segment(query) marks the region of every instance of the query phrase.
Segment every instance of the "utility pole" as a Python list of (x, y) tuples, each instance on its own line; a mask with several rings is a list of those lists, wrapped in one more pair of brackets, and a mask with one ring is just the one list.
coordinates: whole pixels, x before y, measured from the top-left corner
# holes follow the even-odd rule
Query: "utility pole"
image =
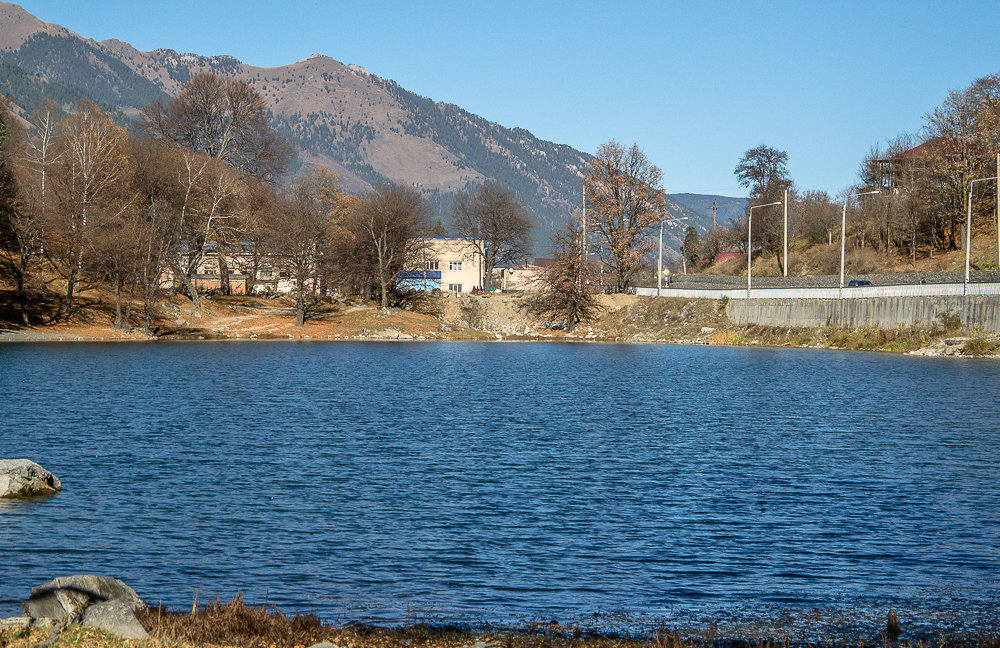
[(788, 190), (785, 188), (783, 200), (784, 208), (784, 237), (783, 273), (786, 278), (788, 275)]
[(717, 212), (720, 207), (717, 204), (717, 200), (713, 200), (712, 210), (713, 212), (713, 227), (712, 231), (715, 232), (717, 228)]
[[(1000, 181), (998, 181), (998, 185), (996, 195), (997, 228), (998, 256), (998, 269), (1000, 269)], [(1000, 177), (1000, 152), (997, 153), (996, 173), (997, 177)]]
[(663, 238), (663, 218), (661, 218), (659, 230), (659, 248), (658, 255), (657, 278), (658, 283), (657, 288), (657, 296), (661, 296), (662, 280), (662, 260)]

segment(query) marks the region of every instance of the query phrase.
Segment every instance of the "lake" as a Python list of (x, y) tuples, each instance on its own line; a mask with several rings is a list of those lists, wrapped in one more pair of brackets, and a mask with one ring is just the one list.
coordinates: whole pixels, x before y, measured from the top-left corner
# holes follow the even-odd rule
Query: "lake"
[(200, 343), (0, 345), (0, 457), (34, 459), (62, 479), (64, 491), (48, 499), (0, 502), (0, 616), (12, 615), (31, 587), (63, 574), (95, 573), (120, 577), (149, 602), (189, 608), (192, 599), (235, 595), (340, 622), (404, 623), (407, 619), (501, 623), (534, 619), (601, 623), (620, 618), (639, 625), (810, 614), (882, 617), (888, 608), (976, 628), (995, 623), (1000, 579), (1000, 362), (822, 351), (641, 345), (496, 343)]

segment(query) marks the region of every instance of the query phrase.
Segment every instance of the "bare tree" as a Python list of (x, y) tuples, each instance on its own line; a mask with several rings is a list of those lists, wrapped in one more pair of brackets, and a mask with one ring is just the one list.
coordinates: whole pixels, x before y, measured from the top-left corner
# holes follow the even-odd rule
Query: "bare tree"
[(814, 190), (807, 190), (797, 197), (795, 208), (799, 234), (805, 237), (806, 241), (811, 245), (825, 244), (829, 246), (833, 245), (833, 234), (840, 224), (840, 214), (837, 206), (831, 200), (827, 192)]
[[(741, 186), (749, 188), (750, 194), (747, 209), (747, 219), (749, 219), (749, 207), (754, 204), (763, 204), (783, 200), (784, 191), (792, 188), (792, 182), (788, 175), (787, 166), (788, 153), (763, 145), (745, 151), (734, 172)], [(777, 259), (779, 271), (783, 270), (782, 252), (783, 248), (783, 218), (779, 217), (777, 210), (760, 210), (752, 234), (753, 242), (760, 246), (762, 253), (773, 252)], [(748, 250), (747, 254), (752, 254), (752, 250)]]
[(196, 280), (196, 276), (210, 244), (219, 240), (229, 227), (235, 227), (243, 185), (235, 171), (222, 163), (199, 153), (170, 147), (156, 147), (148, 173), (155, 186), (148, 190), (172, 209), (173, 214), (169, 220), (173, 243), (168, 262), (176, 280), (180, 282), (196, 308), (202, 308)]
[(304, 324), (310, 308), (321, 295), (318, 279), (323, 259), (335, 225), (342, 216), (341, 210), (345, 207), (340, 183), (335, 174), (325, 169), (317, 169), (303, 176), (293, 189), (291, 195), (277, 200), (279, 218), (272, 222), (273, 239), (270, 244), (276, 259), (291, 275), (295, 283), (296, 313), (298, 326)]
[(143, 109), (142, 128), (153, 136), (222, 161), (248, 175), (272, 181), (285, 172), (291, 154), (291, 147), (279, 137), (267, 123), (267, 105), (263, 98), (247, 81), (223, 77), (210, 73), (200, 73), (191, 78), (172, 101), (165, 103), (158, 100)]
[(264, 183), (252, 183), (247, 189), (244, 204), (244, 213), (242, 219), (242, 233), (244, 246), (237, 260), (236, 270), (244, 276), (244, 290), (247, 295), (254, 294), (257, 290), (262, 272), (271, 266), (270, 260), (274, 252), (272, 246), (276, 238), (273, 231), (275, 218), (277, 197), (272, 187)]
[(627, 149), (617, 142), (609, 141), (601, 146), (589, 164), (588, 173), (584, 181), (587, 195), (587, 206), (593, 216), (588, 228), (597, 233), (601, 260), (614, 276), (616, 292), (625, 292), (629, 287), (646, 254), (654, 248), (654, 242), (648, 235), (652, 227), (665, 217), (665, 198), (661, 185), (662, 173), (659, 168), (651, 164), (635, 143)]
[(125, 131), (114, 123), (113, 119), (90, 101), (79, 103), (74, 114), (67, 118), (55, 143), (60, 156), (53, 170), (55, 205), (45, 220), (45, 252), (53, 268), (66, 282), (62, 311), (67, 314), (72, 313), (74, 297), (81, 287), (87, 265), (91, 261), (89, 237), (94, 218), (100, 213), (106, 216), (119, 214), (128, 209), (132, 198), (128, 184), (131, 173), (127, 152)]
[(563, 318), (566, 331), (572, 331), (577, 324), (592, 317), (598, 307), (590, 287), (590, 277), (592, 270), (584, 259), (583, 248), (583, 231), (579, 223), (572, 221), (563, 232), (558, 233), (553, 240), (554, 255), (552, 264), (545, 269), (538, 291), (529, 303), (529, 310), (536, 315), (551, 316)]
[(527, 257), (531, 247), (530, 237), (533, 224), (523, 207), (510, 191), (498, 185), (488, 183), (480, 186), (474, 191), (463, 191), (457, 195), (452, 205), (451, 212), (453, 228), (457, 235), (470, 243), (483, 260), (485, 277), (485, 289), (489, 292), (492, 288), (493, 269), (499, 264), (513, 263)]
[(352, 258), (342, 262), (358, 264), (358, 270), (364, 274), (364, 264), (370, 264), (370, 274), (377, 281), (381, 294), (381, 304), (383, 308), (388, 308), (390, 292), (394, 289), (398, 273), (415, 255), (424, 243), (418, 238), (428, 231), (428, 204), (415, 189), (387, 183), (371, 191), (357, 202), (346, 217), (343, 227), (346, 231), (343, 240), (350, 241)]
[(0, 269), (13, 277), (22, 325), (30, 325), (26, 284), (28, 280), (36, 258), (41, 252), (41, 226), (31, 207), (24, 199), (23, 185), (18, 184), (18, 160), (22, 158), (21, 152), (26, 144), (26, 135), (0, 96)]

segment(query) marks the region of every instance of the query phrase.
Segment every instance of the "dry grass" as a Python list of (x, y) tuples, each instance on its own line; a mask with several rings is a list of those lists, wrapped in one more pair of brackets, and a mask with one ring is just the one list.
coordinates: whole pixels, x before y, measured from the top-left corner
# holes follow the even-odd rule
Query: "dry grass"
[[(946, 632), (924, 634), (922, 640), (903, 637), (892, 611), (884, 627), (871, 629), (867, 639), (809, 641), (788, 639), (788, 628), (758, 627), (751, 638), (726, 637), (711, 626), (700, 631), (682, 633), (676, 629), (662, 628), (654, 630), (645, 637), (626, 636), (611, 632), (603, 633), (555, 623), (536, 623), (514, 628), (491, 627), (475, 630), (458, 627), (420, 625), (394, 628), (385, 628), (359, 625), (336, 627), (324, 624), (314, 616), (288, 616), (273, 608), (248, 606), (238, 597), (227, 603), (214, 602), (185, 614), (172, 613), (160, 608), (150, 608), (140, 613), (140, 620), (150, 633), (150, 639), (141, 641), (123, 640), (97, 630), (75, 626), (65, 629), (51, 646), (58, 648), (302, 648), (324, 641), (347, 648), (891, 648), (1000, 648), (1000, 638), (993, 634), (956, 636)], [(46, 639), (46, 633), (39, 630), (0, 631), (0, 648), (31, 648)]]
[(974, 337), (965, 343), (963, 353), (968, 356), (979, 357), (1000, 355), (1000, 339), (988, 339), (981, 337)]
[(150, 607), (140, 612), (137, 616), (152, 638), (171, 644), (244, 646), (248, 648), (259, 648), (307, 646), (317, 643), (327, 636), (327, 628), (317, 617), (310, 615), (286, 616), (275, 608), (246, 606), (241, 594), (227, 603), (222, 603), (217, 600), (203, 607), (194, 604), (192, 612), (185, 614), (173, 613), (161, 607)]

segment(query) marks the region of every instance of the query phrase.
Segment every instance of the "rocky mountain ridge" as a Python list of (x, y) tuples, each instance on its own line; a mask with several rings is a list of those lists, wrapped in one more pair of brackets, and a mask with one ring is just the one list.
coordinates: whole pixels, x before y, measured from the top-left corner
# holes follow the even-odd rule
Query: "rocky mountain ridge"
[[(12, 97), (22, 115), (26, 115), (47, 95), (66, 107), (87, 95), (125, 121), (136, 118), (141, 108), (155, 99), (173, 96), (195, 73), (208, 72), (245, 79), (261, 93), (268, 105), (273, 126), (294, 145), (299, 153), (292, 172), (318, 164), (336, 170), (348, 191), (359, 191), (389, 180), (418, 186), (443, 213), (457, 191), (483, 181), (495, 181), (513, 190), (536, 220), (536, 249), (545, 250), (550, 235), (562, 228), (580, 202), (580, 186), (590, 156), (569, 146), (541, 140), (524, 129), (503, 127), (455, 106), (426, 98), (354, 65), (346, 65), (320, 53), (286, 66), (267, 68), (251, 66), (229, 56), (203, 56), (166, 49), (143, 52), (120, 40), (94, 41), (63, 27), (42, 21), (15, 4), (0, 2), (0, 92)], [(674, 200), (671, 211), (689, 215), (689, 223), (705, 232), (705, 213)]]

